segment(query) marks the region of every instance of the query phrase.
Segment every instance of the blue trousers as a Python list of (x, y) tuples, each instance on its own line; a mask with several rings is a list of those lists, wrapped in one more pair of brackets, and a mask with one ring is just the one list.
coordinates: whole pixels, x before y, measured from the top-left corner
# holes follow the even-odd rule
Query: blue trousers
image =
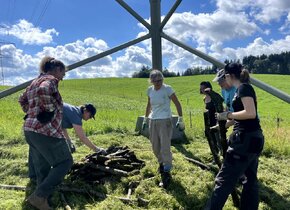
[(26, 140), (29, 145), (29, 157), (30, 155), (29, 171), (33, 166), (35, 173), (37, 182), (37, 186), (35, 192), (36, 196), (44, 197), (46, 198), (51, 195), (55, 187), (62, 182), (65, 176), (68, 172), (73, 164), (73, 160), (65, 139), (61, 139), (47, 136), (37, 133), (29, 131), (24, 131)]

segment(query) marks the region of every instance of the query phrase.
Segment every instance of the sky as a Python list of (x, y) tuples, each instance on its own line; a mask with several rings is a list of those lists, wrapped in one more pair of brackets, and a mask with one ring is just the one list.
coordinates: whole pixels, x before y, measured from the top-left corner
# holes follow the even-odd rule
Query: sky
[[(39, 73), (38, 66), (42, 57), (48, 55), (60, 60), (69, 65), (112, 48), (148, 33), (147, 29), (114, 0), (0, 0), (0, 85), (16, 85), (36, 77)], [(290, 1), (286, 0), (183, 0), (164, 28), (165, 33), (192, 47), (210, 55), (223, 62), (226, 59), (241, 59), (245, 56), (278, 53), (289, 51), (290, 47)], [(136, 71), (140, 70), (143, 65), (151, 67), (151, 43), (149, 39), (67, 73), (65, 79), (107, 77), (129, 77)], [(163, 68), (180, 73), (191, 67), (212, 65), (166, 40), (162, 40)], [(150, 24), (150, 0), (123, 0), (132, 8)], [(176, 0), (161, 0), (161, 14), (163, 19)]]

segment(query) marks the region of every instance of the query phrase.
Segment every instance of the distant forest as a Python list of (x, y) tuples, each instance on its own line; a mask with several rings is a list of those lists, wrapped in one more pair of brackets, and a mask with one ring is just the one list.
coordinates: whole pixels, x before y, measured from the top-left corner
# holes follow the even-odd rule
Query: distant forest
[[(275, 54), (255, 56), (250, 55), (243, 58), (242, 63), (251, 73), (258, 74), (277, 74), (290, 75), (290, 52), (283, 52), (279, 54)], [(211, 67), (205, 67), (207, 68), (199, 67), (192, 67), (187, 69), (181, 73), (170, 72), (170, 70), (166, 69), (162, 70), (165, 77), (185, 76), (205, 74), (212, 74), (217, 72), (217, 67), (213, 66)], [(134, 78), (148, 78), (151, 70), (151, 68), (147, 66), (143, 66), (140, 71), (136, 72), (131, 76)], [(225, 63), (234, 62), (242, 62), (239, 60), (225, 60)]]
[(250, 72), (258, 74), (278, 74), (289, 75), (290, 73), (290, 52), (284, 52), (280, 54), (275, 54), (256, 56), (248, 56), (244, 57), (242, 62), (243, 64)]

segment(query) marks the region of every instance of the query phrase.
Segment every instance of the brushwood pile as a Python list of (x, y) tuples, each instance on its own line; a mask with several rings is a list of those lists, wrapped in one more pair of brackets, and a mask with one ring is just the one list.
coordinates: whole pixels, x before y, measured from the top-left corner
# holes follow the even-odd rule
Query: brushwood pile
[(83, 181), (89, 184), (96, 184), (103, 183), (107, 179), (111, 177), (117, 177), (117, 178), (129, 176), (134, 175), (139, 173), (141, 168), (145, 166), (144, 162), (136, 157), (134, 151), (130, 150), (128, 146), (110, 146), (107, 150), (100, 152), (95, 153), (85, 156), (80, 162), (74, 163), (69, 174), (70, 180), (73, 182), (77, 180)]

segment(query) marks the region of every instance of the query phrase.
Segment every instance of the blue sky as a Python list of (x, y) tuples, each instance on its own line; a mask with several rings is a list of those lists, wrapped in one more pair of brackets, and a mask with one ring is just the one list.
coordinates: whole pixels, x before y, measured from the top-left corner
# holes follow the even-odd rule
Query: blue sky
[[(1, 70), (4, 74), (4, 85), (15, 85), (38, 76), (38, 64), (43, 55), (50, 55), (63, 61), (68, 65), (111, 48), (145, 34), (146, 30), (142, 25), (114, 0), (96, 0), (84, 1), (76, 0), (72, 1), (64, 0), (0, 0), (0, 42), (2, 62)], [(290, 1), (280, 0), (241, 0), (237, 1), (225, 0), (183, 0), (177, 10), (164, 29), (164, 32), (191, 46), (211, 55), (222, 61), (226, 59), (241, 59), (247, 55), (253, 55), (279, 53), (290, 49)], [(131, 76), (133, 72), (140, 69), (142, 65), (151, 65), (150, 41), (148, 40), (68, 73), (66, 78), (116, 77)], [(208, 63), (166, 41), (163, 41), (163, 66), (174, 72), (183, 72), (189, 67), (210, 65)], [(150, 22), (149, 0), (125, 0), (125, 2), (138, 12), (143, 18)], [(162, 16), (166, 15), (175, 1), (171, 0), (161, 0)], [(1, 81), (3, 84), (3, 77), (0, 77)]]

